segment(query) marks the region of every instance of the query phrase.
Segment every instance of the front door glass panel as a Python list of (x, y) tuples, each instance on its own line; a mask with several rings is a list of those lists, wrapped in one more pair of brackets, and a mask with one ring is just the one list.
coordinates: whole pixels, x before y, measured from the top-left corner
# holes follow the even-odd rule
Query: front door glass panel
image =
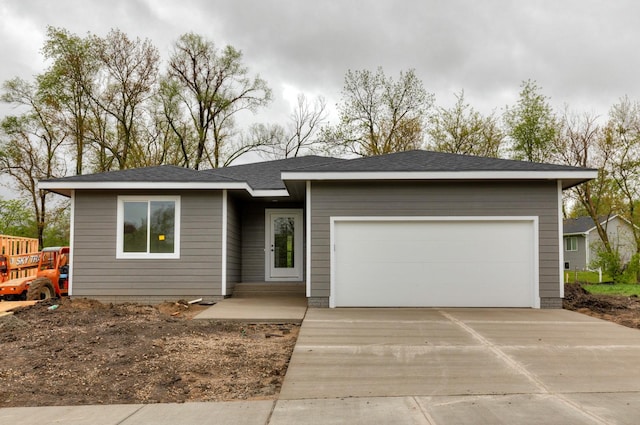
[(273, 224), (274, 228), (273, 259), (275, 268), (295, 268), (295, 217), (276, 217)]
[(288, 280), (302, 280), (304, 258), (303, 253), (303, 211), (295, 209), (266, 209), (265, 279), (269, 281)]

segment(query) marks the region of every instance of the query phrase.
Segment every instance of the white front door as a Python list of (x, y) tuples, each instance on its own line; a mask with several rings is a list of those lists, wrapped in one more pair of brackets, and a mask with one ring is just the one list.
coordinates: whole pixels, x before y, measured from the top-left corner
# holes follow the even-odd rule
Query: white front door
[(265, 281), (302, 280), (302, 268), (303, 260), (302, 255), (303, 215), (302, 210), (292, 209), (267, 209), (265, 227), (266, 231), (265, 262)]

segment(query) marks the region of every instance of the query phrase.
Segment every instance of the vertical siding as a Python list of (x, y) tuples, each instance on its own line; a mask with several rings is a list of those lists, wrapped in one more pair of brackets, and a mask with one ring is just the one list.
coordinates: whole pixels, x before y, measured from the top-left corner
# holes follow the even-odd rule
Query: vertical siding
[(227, 291), (227, 295), (231, 294), (235, 284), (240, 282), (241, 276), (241, 266), (242, 262), (241, 245), (241, 222), (236, 201), (229, 196), (227, 204)]
[[(118, 300), (173, 300), (181, 298), (214, 297), (221, 295), (221, 261), (222, 241), (221, 236), (222, 200), (220, 191), (124, 191), (119, 193), (114, 191), (90, 191), (76, 190), (75, 195), (73, 295)], [(181, 195), (181, 246), (180, 259), (147, 260), (116, 259), (116, 219), (117, 199), (117, 195)]]
[(312, 182), (312, 228), (311, 297), (328, 297), (330, 289), (330, 217), (335, 216), (539, 216), (539, 280), (541, 297), (559, 297), (560, 292), (559, 273), (558, 199), (556, 182), (479, 182), (475, 183), (416, 182)]

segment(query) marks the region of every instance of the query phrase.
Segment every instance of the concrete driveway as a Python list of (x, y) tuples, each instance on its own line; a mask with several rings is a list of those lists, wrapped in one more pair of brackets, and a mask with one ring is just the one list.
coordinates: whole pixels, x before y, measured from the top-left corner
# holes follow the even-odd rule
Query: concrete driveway
[(640, 331), (563, 310), (496, 309), (308, 309), (281, 393), (271, 417), (270, 424), (302, 423), (431, 424), (637, 424), (640, 418)]

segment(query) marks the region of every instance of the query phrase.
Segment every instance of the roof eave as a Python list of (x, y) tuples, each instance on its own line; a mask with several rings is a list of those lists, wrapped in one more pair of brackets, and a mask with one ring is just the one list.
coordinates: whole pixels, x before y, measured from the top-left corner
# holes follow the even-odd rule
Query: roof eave
[(165, 190), (246, 190), (252, 197), (278, 197), (289, 196), (288, 190), (284, 189), (255, 190), (245, 182), (134, 182), (75, 182), (43, 181), (38, 184), (39, 189), (46, 190), (60, 194), (69, 197), (72, 190), (156, 190), (160, 189)]
[(287, 171), (281, 173), (282, 181), (291, 180), (313, 181), (318, 180), (562, 180), (564, 190), (597, 177), (597, 170), (580, 170), (578, 171), (417, 171), (382, 172), (378, 171), (354, 172), (335, 171), (331, 172), (307, 171)]

